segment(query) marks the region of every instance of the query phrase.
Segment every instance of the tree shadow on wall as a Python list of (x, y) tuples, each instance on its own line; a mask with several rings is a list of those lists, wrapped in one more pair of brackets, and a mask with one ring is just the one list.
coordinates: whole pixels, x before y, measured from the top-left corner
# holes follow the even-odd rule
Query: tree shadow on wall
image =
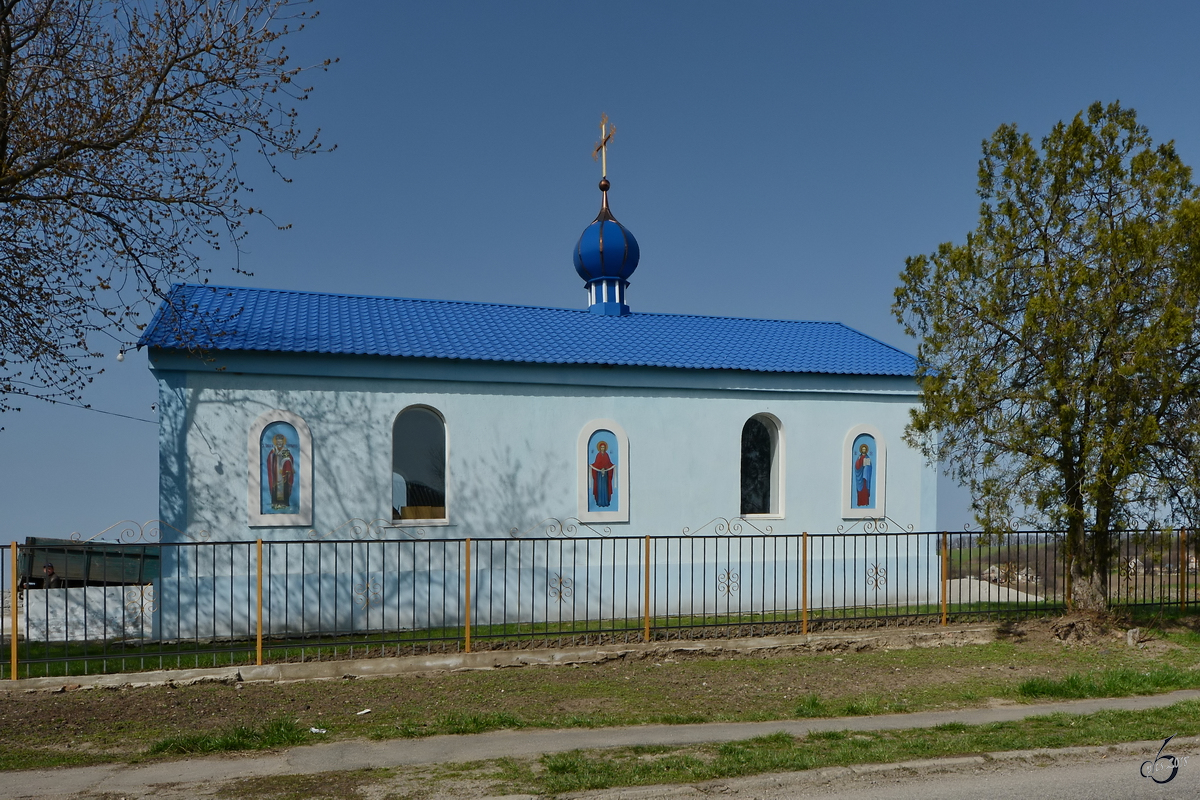
[[(314, 526), (328, 526), (353, 518), (390, 517), (390, 486), (389, 477), (390, 438), (386, 433), (376, 436), (362, 436), (364, 421), (370, 421), (374, 411), (366, 395), (359, 392), (308, 392), (282, 379), (280, 388), (255, 387), (250, 389), (218, 388), (187, 392), (179, 422), (172, 429), (180, 453), (190, 430), (197, 434), (187, 452), (186, 475), (191, 475), (191, 497), (186, 496), (186, 482), (181, 474), (168, 485), (169, 490), (186, 497), (188, 524), (218, 531), (246, 530), (246, 437), (249, 426), (261, 413), (283, 407), (297, 412), (309, 425), (313, 438), (312, 458)], [(381, 486), (380, 492), (366, 492), (370, 507), (364, 508), (364, 487)], [(225, 413), (213, 412), (212, 406), (226, 407)], [(280, 530), (302, 534), (304, 530), (293, 528)], [(183, 505), (184, 497), (170, 502)]]
[(462, 525), (464, 536), (489, 537), (508, 537), (512, 528), (521, 533), (547, 517), (562, 515), (561, 501), (556, 502), (550, 499), (563, 496), (562, 491), (573, 489), (573, 480), (564, 478), (570, 465), (566, 460), (546, 454), (535, 454), (527, 441), (522, 455), (516, 454), (511, 446), (494, 448), (489, 455), (460, 467), (461, 475), (450, 477), (458, 489), (451, 501), (454, 507), (451, 513)]

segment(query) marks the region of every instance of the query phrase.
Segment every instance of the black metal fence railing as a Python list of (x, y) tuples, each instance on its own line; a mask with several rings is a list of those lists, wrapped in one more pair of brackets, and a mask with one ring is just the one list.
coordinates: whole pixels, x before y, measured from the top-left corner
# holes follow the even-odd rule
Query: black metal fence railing
[[(64, 582), (37, 573), (31, 545), (4, 545), (0, 587), (3, 603), (0, 633), (7, 646), (0, 677), (21, 677), (512, 648), (548, 648), (609, 643), (794, 634), (882, 625), (926, 625), (1049, 614), (1065, 609), (1070, 591), (1065, 541), (1058, 532), (1018, 532), (999, 537), (938, 533), (755, 534), (748, 535), (547, 538), (298, 540), (225, 543), (104, 544), (104, 558), (89, 558), (90, 543), (54, 543), (60, 558), (87, 565), (86, 572)], [(1182, 531), (1137, 531), (1115, 535), (1107, 588), (1112, 606), (1186, 608), (1200, 600), (1196, 569), (1200, 540)], [(157, 564), (151, 580), (129, 566), (133, 562)]]

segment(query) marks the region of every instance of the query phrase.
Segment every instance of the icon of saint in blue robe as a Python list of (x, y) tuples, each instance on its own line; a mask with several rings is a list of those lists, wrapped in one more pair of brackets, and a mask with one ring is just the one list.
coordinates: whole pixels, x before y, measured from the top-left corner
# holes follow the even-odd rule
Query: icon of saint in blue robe
[(593, 498), (596, 506), (606, 508), (610, 506), (614, 489), (615, 467), (608, 454), (608, 442), (602, 441), (597, 444), (597, 454), (590, 468)]

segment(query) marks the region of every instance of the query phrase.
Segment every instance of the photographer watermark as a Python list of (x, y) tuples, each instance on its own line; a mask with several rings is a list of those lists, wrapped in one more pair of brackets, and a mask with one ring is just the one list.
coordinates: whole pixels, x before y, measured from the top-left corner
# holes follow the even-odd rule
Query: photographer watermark
[(1174, 734), (1166, 739), (1157, 754), (1155, 759), (1143, 762), (1139, 770), (1142, 777), (1149, 778), (1160, 784), (1168, 783), (1176, 777), (1180, 767), (1187, 764), (1188, 756), (1184, 756), (1181, 760), (1175, 756), (1162, 752), (1174, 736)]

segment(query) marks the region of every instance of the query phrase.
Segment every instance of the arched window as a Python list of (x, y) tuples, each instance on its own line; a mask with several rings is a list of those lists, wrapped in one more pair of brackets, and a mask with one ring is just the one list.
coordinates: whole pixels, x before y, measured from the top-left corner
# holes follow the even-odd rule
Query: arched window
[(740, 482), (741, 489), (740, 514), (745, 515), (781, 515), (781, 474), (782, 469), (780, 429), (778, 421), (769, 415), (759, 414), (748, 419), (742, 428)]
[(446, 520), (446, 429), (444, 420), (435, 410), (425, 407), (415, 406), (404, 410), (397, 417), (393, 426), (392, 515), (394, 521), (425, 520)]

